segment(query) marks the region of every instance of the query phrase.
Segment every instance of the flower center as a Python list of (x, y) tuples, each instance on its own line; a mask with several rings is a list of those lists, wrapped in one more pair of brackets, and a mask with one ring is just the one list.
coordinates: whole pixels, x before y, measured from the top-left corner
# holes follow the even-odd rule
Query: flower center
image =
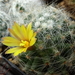
[(29, 47), (29, 42), (28, 41), (24, 41), (22, 40), (20, 44), (20, 46)]

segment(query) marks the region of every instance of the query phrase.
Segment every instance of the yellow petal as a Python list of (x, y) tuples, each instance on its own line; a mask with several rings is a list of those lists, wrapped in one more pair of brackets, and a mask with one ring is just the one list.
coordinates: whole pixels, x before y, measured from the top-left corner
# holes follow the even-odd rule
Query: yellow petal
[(14, 47), (16, 48), (12, 48), (6, 51), (5, 53), (8, 54), (13, 53), (20, 48), (18, 47)]
[(23, 39), (23, 40), (27, 40), (28, 39), (27, 34), (27, 30), (23, 24), (21, 27), (21, 28)]
[(33, 37), (35, 37), (37, 33), (35, 31), (33, 34)]
[(30, 42), (30, 46), (33, 46), (31, 45), (35, 44), (36, 40), (37, 39), (33, 37)]
[(23, 39), (21, 32), (21, 29), (20, 24), (19, 26), (16, 22), (13, 26), (13, 29), (12, 29), (15, 33), (20, 39)]
[(31, 30), (28, 35), (29, 39), (29, 42), (33, 36), (33, 30)]
[(9, 28), (10, 29), (8, 29), (11, 35), (16, 38), (20, 40), (20, 39), (17, 35), (13, 30)]
[(8, 46), (19, 46), (20, 42), (20, 41), (12, 37), (3, 37), (5, 38), (1, 38), (3, 39), (2, 43)]
[(23, 52), (26, 52), (27, 48), (18, 48), (20, 49), (13, 53), (15, 54), (12, 55), (16, 56)]
[(3, 44), (9, 46), (19, 46), (19, 43), (10, 42), (4, 41), (2, 41)]
[(24, 52), (26, 52), (27, 48), (19, 47), (14, 47), (16, 48), (12, 48), (6, 51), (6, 55), (7, 54), (13, 53), (14, 56), (16, 56), (21, 53)]
[(29, 23), (27, 27), (27, 32), (31, 32), (30, 31), (32, 27), (32, 23)]
[(21, 42), (15, 38), (11, 37), (4, 37), (1, 39), (5, 40), (17, 42)]
[(27, 48), (24, 48), (23, 52), (26, 52), (27, 50)]
[(13, 26), (12, 27), (13, 31), (15, 28), (15, 30), (20, 31), (20, 25), (19, 24), (15, 22)]

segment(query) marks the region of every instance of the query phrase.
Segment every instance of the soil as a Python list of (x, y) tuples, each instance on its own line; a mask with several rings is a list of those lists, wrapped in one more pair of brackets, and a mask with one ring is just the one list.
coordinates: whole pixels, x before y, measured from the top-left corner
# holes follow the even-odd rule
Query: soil
[(43, 0), (46, 4), (57, 3), (57, 4), (63, 1), (64, 0)]
[(66, 9), (65, 10), (69, 15), (71, 17), (74, 19), (75, 19), (75, 2), (72, 1), (74, 0), (64, 0), (58, 4), (58, 6), (64, 8), (62, 9)]

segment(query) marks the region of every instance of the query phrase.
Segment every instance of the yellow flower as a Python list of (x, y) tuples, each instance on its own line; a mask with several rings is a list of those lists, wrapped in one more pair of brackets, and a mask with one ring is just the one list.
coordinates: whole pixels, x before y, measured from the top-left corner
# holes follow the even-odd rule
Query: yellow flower
[(5, 37), (1, 39), (3, 39), (2, 43), (5, 45), (10, 46), (15, 46), (15, 47), (10, 49), (6, 51), (6, 54), (13, 53), (14, 56), (16, 56), (21, 53), (24, 52), (26, 52), (29, 47), (35, 44), (36, 40), (35, 35), (36, 37), (36, 31), (35, 33), (32, 29), (32, 23), (28, 24), (28, 26), (26, 27), (23, 25), (21, 25), (21, 26), (16, 23), (13, 24), (15, 25), (13, 25), (11, 30), (10, 28), (8, 29), (10, 33), (12, 36), (13, 37)]

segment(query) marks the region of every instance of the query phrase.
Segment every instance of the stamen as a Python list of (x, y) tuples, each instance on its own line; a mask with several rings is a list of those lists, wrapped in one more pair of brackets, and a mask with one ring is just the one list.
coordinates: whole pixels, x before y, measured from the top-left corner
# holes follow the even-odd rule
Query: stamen
[(29, 42), (28, 41), (24, 41), (22, 40), (20, 44), (20, 46), (29, 47)]

